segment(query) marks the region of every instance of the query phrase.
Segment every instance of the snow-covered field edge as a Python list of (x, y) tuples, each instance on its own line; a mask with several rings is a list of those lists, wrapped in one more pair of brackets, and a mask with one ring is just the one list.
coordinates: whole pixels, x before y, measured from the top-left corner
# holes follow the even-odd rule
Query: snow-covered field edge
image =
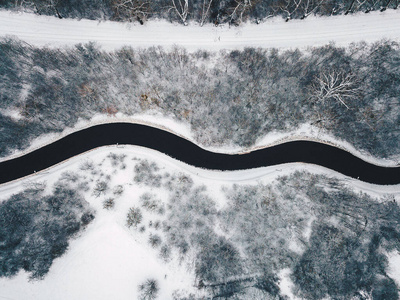
[(178, 45), (184, 47), (190, 52), (194, 52), (200, 49), (214, 50), (231, 49), (242, 49), (246, 47), (255, 47), (287, 49), (312, 47), (324, 45), (333, 41), (338, 45), (343, 46), (362, 41), (373, 42), (383, 39), (399, 40), (400, 34), (400, 10), (375, 11), (368, 14), (362, 13), (324, 17), (309, 16), (306, 20), (293, 20), (286, 22), (281, 16), (265, 20), (259, 24), (244, 23), (237, 27), (225, 25), (216, 26), (209, 24), (202, 26), (192, 23), (187, 26), (162, 20), (151, 20), (142, 25), (134, 23), (124, 23), (108, 21), (77, 20), (73, 19), (59, 19), (55, 17), (41, 16), (30, 13), (17, 13), (4, 10), (0, 10), (0, 36), (15, 36), (33, 45), (54, 47), (65, 46), (72, 46), (78, 43), (97, 42), (104, 50), (114, 50), (124, 46), (130, 46), (135, 48), (156, 46), (171, 47)]
[(118, 112), (114, 117), (102, 114), (98, 114), (90, 120), (80, 120), (74, 127), (66, 128), (62, 133), (52, 133), (43, 135), (33, 140), (30, 146), (24, 150), (16, 150), (10, 155), (6, 157), (0, 158), (0, 162), (19, 157), (52, 143), (70, 134), (96, 125), (112, 123), (126, 123), (141, 124), (167, 131), (192, 142), (205, 150), (217, 153), (234, 154), (242, 154), (288, 142), (301, 140), (312, 141), (323, 143), (342, 149), (367, 162), (375, 165), (387, 167), (395, 167), (400, 165), (400, 157), (395, 157), (391, 159), (385, 159), (374, 157), (369, 153), (361, 151), (348, 142), (336, 138), (328, 134), (324, 133), (318, 128), (309, 124), (304, 124), (296, 130), (284, 133), (278, 132), (273, 132), (267, 133), (264, 137), (259, 139), (254, 146), (246, 148), (234, 146), (208, 147), (197, 143), (193, 136), (190, 125), (178, 121), (160, 114), (144, 114), (132, 116), (128, 116)]
[[(388, 186), (380, 186), (359, 181), (319, 166), (299, 163), (293, 163), (280, 166), (266, 167), (248, 170), (222, 172), (200, 169), (176, 160), (154, 150), (136, 146), (118, 146), (114, 145), (94, 149), (74, 157), (47, 170), (0, 186), (1, 201), (27, 188), (45, 183), (47, 189), (51, 188), (65, 172), (84, 174), (80, 166), (90, 162), (106, 174), (112, 174), (111, 187), (116, 184), (125, 186), (124, 198), (118, 199), (115, 210), (107, 211), (102, 208), (102, 198), (97, 198), (88, 192), (86, 199), (97, 211), (95, 219), (84, 232), (71, 241), (69, 250), (61, 257), (55, 260), (46, 278), (42, 281), (28, 281), (28, 273), (20, 272), (16, 277), (0, 279), (0, 296), (18, 300), (22, 294), (27, 299), (130, 299), (137, 294), (137, 286), (146, 278), (155, 278), (160, 284), (161, 291), (160, 299), (170, 299), (174, 290), (184, 290), (195, 291), (193, 271), (176, 259), (166, 265), (157, 258), (157, 252), (149, 246), (145, 237), (135, 231), (129, 230), (124, 223), (129, 206), (136, 205), (140, 194), (146, 191), (146, 187), (132, 183), (135, 158), (156, 163), (161, 171), (191, 177), (197, 186), (205, 184), (208, 193), (220, 208), (226, 206), (226, 197), (221, 187), (234, 184), (245, 185), (258, 185), (269, 184), (279, 177), (293, 174), (297, 171), (305, 171), (310, 173), (339, 179), (341, 186), (359, 193), (365, 193), (373, 197), (380, 198), (386, 195), (393, 196), (396, 201), (400, 201), (400, 185)], [(108, 165), (102, 162), (111, 153), (121, 156), (126, 155), (127, 167), (114, 174)], [(400, 256), (396, 253), (389, 253), (389, 273), (400, 284), (398, 261)], [(280, 286), (284, 294), (291, 295), (289, 274), (282, 273)], [(167, 194), (165, 190), (152, 189), (162, 200)], [(298, 299), (293, 296), (289, 299)]]

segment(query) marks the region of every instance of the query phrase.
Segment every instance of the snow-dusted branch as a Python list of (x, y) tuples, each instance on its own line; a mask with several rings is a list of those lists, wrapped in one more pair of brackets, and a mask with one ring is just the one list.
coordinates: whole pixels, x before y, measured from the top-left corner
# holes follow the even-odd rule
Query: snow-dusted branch
[(60, 1), (58, 0), (15, 0), (15, 2), (14, 3), (16, 7), (26, 7), (33, 8), (39, 15), (43, 13), (54, 13), (57, 17), (61, 19), (62, 17), (57, 7), (58, 6)]
[(187, 26), (187, 18), (189, 11), (189, 0), (171, 0), (172, 4), (172, 5), (169, 10), (173, 9), (177, 14), (185, 26), (186, 24)]
[(128, 20), (132, 21), (136, 19), (141, 23), (146, 19), (149, 13), (149, 1), (137, 0), (113, 0), (113, 9), (114, 7), (116, 17), (121, 19)]
[(301, 18), (302, 19), (304, 19), (313, 13), (323, 4), (325, 0), (305, 0), (305, 5), (303, 15)]
[(231, 23), (235, 20), (239, 23), (241, 23), (243, 20), (243, 16), (246, 11), (252, 6), (252, 4), (251, 0), (235, 0), (235, 2), (236, 6), (234, 7), (232, 12), (230, 14), (230, 23)]
[(312, 91), (313, 97), (316, 101), (320, 102), (324, 102), (330, 99), (333, 99), (343, 105), (348, 109), (350, 109), (348, 102), (348, 100), (354, 99), (357, 97), (359, 90), (355, 85), (355, 78), (351, 75), (343, 75), (342, 73), (332, 72), (328, 74), (322, 74), (316, 79), (316, 83), (312, 87)]
[(286, 22), (287, 21), (289, 21), (292, 17), (293, 13), (294, 13), (299, 9), (300, 5), (302, 2), (302, 0), (286, 0), (284, 1), (285, 5), (280, 7), (280, 8), (283, 12), (287, 14)]
[(208, 0), (208, 4), (207, 6), (206, 3), (207, 0), (203, 0), (202, 11), (201, 19), (200, 24), (202, 26), (203, 26), (208, 15), (211, 5), (213, 1), (214, 0)]

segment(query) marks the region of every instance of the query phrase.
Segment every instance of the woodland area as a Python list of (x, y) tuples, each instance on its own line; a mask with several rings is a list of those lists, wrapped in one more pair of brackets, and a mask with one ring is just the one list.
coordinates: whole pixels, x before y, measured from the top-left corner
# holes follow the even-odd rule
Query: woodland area
[(327, 16), (360, 12), (368, 12), (376, 10), (384, 11), (389, 8), (394, 9), (399, 8), (400, 0), (151, 0), (28, 0), (1, 0), (0, 6), (9, 9), (25, 10), (32, 11), (38, 14), (51, 15), (61, 18), (80, 18), (136, 22), (143, 24), (146, 20), (153, 18), (161, 18), (186, 24), (190, 21), (194, 21), (202, 25), (206, 23), (212, 23), (216, 25), (226, 23), (237, 25), (245, 21), (259, 22), (264, 19), (276, 16), (280, 16), (288, 21), (293, 18), (298, 19), (303, 19), (311, 15)]
[[(375, 199), (365, 194), (352, 192), (338, 180), (305, 172), (297, 172), (289, 176), (282, 176), (270, 184), (244, 185), (235, 184), (223, 188), (227, 204), (220, 209), (209, 195), (207, 187), (194, 184), (190, 176), (183, 174), (172, 174), (164, 172), (153, 163), (142, 161), (135, 168), (134, 181), (149, 188), (156, 194), (161, 189), (167, 189), (168, 201), (166, 206), (155, 194), (141, 195), (142, 212), (152, 217), (148, 225), (140, 221), (132, 230), (149, 235), (149, 244), (159, 251), (160, 257), (168, 263), (172, 251), (177, 251), (182, 261), (193, 259), (198, 289), (207, 291), (211, 299), (286, 299), (279, 287), (279, 273), (285, 269), (290, 269), (294, 295), (304, 299), (398, 299), (398, 286), (387, 273), (388, 263), (387, 253), (400, 251), (400, 208), (392, 195)], [(174, 299), (198, 299), (192, 295)], [(155, 185), (154, 177), (159, 179)]]
[(61, 256), (67, 251), (70, 239), (87, 226), (94, 218), (94, 212), (90, 209), (89, 205), (75, 189), (59, 183), (54, 186), (51, 195), (44, 195), (45, 185), (39, 184), (33, 185), (22, 192), (13, 195), (9, 198), (0, 202), (0, 277), (12, 277), (22, 270), (30, 274), (30, 279), (42, 279), (49, 271), (54, 259)]
[[(193, 274), (192, 288), (174, 291), (172, 298), (176, 300), (193, 299), (255, 299), (289, 299), (281, 287), (282, 275), (286, 271), (293, 295), (302, 299), (377, 299), (394, 300), (399, 298), (398, 287), (389, 270), (389, 254), (400, 253), (400, 206), (392, 195), (382, 195), (376, 198), (349, 189), (343, 181), (322, 175), (314, 175), (304, 171), (278, 177), (269, 183), (235, 184), (226, 181), (220, 188), (219, 198), (207, 187), (187, 173), (168, 169), (152, 161), (123, 154), (111, 154), (96, 162), (84, 160), (77, 170), (63, 172), (47, 194), (45, 182), (33, 182), (26, 189), (0, 202), (0, 277), (11, 277), (23, 269), (30, 274), (31, 279), (45, 279), (55, 258), (62, 256), (68, 248), (69, 240), (93, 220), (96, 206), (97, 216), (114, 215), (120, 226), (124, 226), (134, 238), (148, 244), (147, 250), (168, 267), (170, 262), (177, 261)], [(156, 299), (161, 285), (153, 278), (149, 278), (138, 285), (139, 299)], [(123, 186), (115, 179), (122, 175), (128, 179)], [(139, 192), (132, 193), (131, 185)], [(89, 206), (85, 198), (94, 206)]]
[(241, 51), (205, 52), (188, 53), (183, 48), (177, 48), (167, 51), (160, 47), (137, 50), (128, 47), (112, 52), (105, 52), (94, 44), (78, 45), (74, 47), (57, 49), (37, 48), (17, 40), (3, 39), (0, 43), (0, 91), (0, 155), (4, 157), (16, 149), (26, 149), (33, 139), (46, 133), (63, 131), (66, 127), (73, 127), (79, 119), (88, 120), (98, 113), (114, 116), (119, 112), (129, 116), (143, 113), (150, 114), (160, 113), (190, 126), (195, 142), (205, 147), (239, 146), (245, 149), (252, 146), (261, 138), (272, 132), (286, 133), (304, 124), (310, 125), (319, 132), (350, 143), (357, 149), (379, 158), (398, 158), (400, 149), (400, 59), (400, 47), (396, 42), (382, 41), (374, 44), (358, 43), (346, 48), (337, 47), (333, 44), (311, 48), (306, 51), (247, 48)]

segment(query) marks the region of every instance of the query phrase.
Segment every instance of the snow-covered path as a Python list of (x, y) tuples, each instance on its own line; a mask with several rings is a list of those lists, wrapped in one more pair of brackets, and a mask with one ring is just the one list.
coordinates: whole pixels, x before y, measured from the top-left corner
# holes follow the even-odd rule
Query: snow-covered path
[(338, 45), (344, 45), (363, 40), (372, 42), (385, 38), (400, 40), (400, 10), (390, 10), (383, 12), (372, 12), (368, 14), (363, 13), (350, 16), (320, 17), (310, 17), (305, 20), (294, 20), (287, 22), (280, 18), (273, 18), (259, 25), (251, 24), (246, 24), (239, 27), (230, 27), (226, 25), (219, 27), (209, 25), (202, 27), (195, 25), (184, 26), (163, 21), (151, 21), (142, 26), (138, 24), (126, 24), (114, 22), (101, 22), (86, 20), (58, 19), (54, 17), (39, 16), (27, 13), (21, 14), (8, 12), (3, 10), (0, 14), (0, 36), (13, 35), (29, 43), (40, 46), (45, 45), (58, 46), (95, 41), (107, 50), (112, 50), (125, 45), (136, 47), (146, 47), (157, 45), (168, 47), (175, 45), (184, 46), (190, 51), (194, 51), (200, 48), (217, 50), (224, 49), (238, 49), (252, 46), (256, 47), (301, 48), (326, 44), (333, 41)]

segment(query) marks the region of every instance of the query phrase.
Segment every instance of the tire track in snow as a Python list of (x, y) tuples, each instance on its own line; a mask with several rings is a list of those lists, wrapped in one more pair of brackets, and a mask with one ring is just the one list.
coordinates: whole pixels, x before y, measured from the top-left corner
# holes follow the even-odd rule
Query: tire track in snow
[(280, 18), (270, 19), (260, 24), (244, 24), (238, 27), (231, 27), (227, 25), (216, 27), (210, 24), (202, 27), (194, 24), (187, 26), (169, 23), (165, 21), (149, 21), (145, 25), (120, 23), (108, 21), (102, 22), (87, 20), (59, 19), (55, 17), (39, 16), (27, 13), (12, 13), (2, 10), (0, 14), (0, 36), (15, 36), (31, 44), (39, 46), (56, 46), (71, 45), (92, 41), (97, 43), (107, 50), (114, 50), (123, 46), (142, 47), (159, 46), (170, 47), (177, 45), (185, 47), (190, 51), (195, 51), (202, 48), (215, 50), (228, 49), (239, 49), (251, 46), (255, 47), (298, 48), (323, 45), (333, 41), (338, 45), (347, 45), (353, 42), (361, 41), (374, 42), (383, 38), (400, 40), (400, 10), (388, 10), (384, 12), (372, 12), (368, 14), (361, 13), (356, 15), (325, 17), (310, 17), (304, 20), (293, 20), (286, 22)]

